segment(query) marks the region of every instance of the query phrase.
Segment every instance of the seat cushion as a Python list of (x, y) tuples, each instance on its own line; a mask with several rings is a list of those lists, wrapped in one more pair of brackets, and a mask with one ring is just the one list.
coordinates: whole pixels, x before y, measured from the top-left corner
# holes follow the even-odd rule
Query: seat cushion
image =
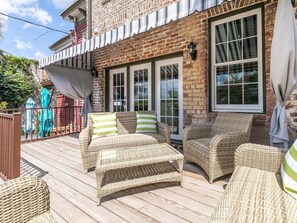
[(146, 145), (160, 143), (165, 143), (166, 141), (165, 137), (155, 133), (146, 133), (144, 134), (137, 133), (133, 134), (128, 134), (112, 136), (103, 137), (92, 140), (88, 148), (90, 152), (93, 152), (102, 150), (107, 149), (111, 149), (127, 147)]
[(211, 218), (210, 223), (246, 223), (265, 222), (274, 223), (297, 222), (297, 201), (283, 190), (282, 187), (280, 174), (275, 174), (275, 173), (247, 167), (237, 167), (234, 172), (226, 189), (220, 200), (219, 204)]
[(208, 158), (209, 156), (209, 148), (210, 142), (212, 138), (200, 138), (202, 139), (189, 140), (186, 142), (187, 148), (188, 148), (193, 151), (197, 152), (201, 155), (205, 156), (205, 158)]

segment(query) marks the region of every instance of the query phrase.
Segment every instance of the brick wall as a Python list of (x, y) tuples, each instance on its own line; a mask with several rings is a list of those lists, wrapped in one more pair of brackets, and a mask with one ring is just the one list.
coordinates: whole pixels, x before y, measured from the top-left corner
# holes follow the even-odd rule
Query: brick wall
[(143, 15), (157, 10), (166, 6), (171, 3), (178, 1), (179, 0), (136, 0), (138, 1), (132, 0), (112, 0), (108, 1), (100, 0), (92, 1), (92, 28), (93, 36), (95, 36), (94, 31), (95, 27), (99, 33), (101, 33), (112, 29), (118, 26), (125, 24), (126, 21), (129, 21), (142, 16)]
[[(232, 2), (227, 2), (215, 8), (202, 12), (197, 12), (192, 15), (185, 18), (134, 36), (128, 39), (119, 42), (115, 44), (109, 45), (94, 52), (94, 63), (99, 72), (99, 77), (94, 84), (96, 94), (93, 94), (93, 105), (95, 111), (104, 111), (104, 99), (106, 92), (104, 92), (104, 76), (105, 68), (117, 65), (120, 65), (145, 59), (181, 52), (183, 56), (183, 89), (184, 125), (188, 125), (213, 116), (216, 114), (209, 113), (208, 109), (209, 105), (208, 84), (208, 19), (220, 15), (253, 5), (260, 3), (265, 3), (265, 11), (264, 18), (266, 23), (262, 25), (265, 27), (265, 66), (266, 71), (265, 75), (266, 81), (266, 114), (262, 115), (255, 115), (255, 124), (267, 124), (271, 115), (274, 105), (274, 97), (269, 83), (270, 73), (270, 52), (274, 21), (277, 4), (277, 0), (254, 0), (250, 1), (242, 0), (237, 0)], [(193, 39), (197, 44), (198, 58), (194, 61), (191, 60), (188, 54), (187, 46)], [(95, 17), (93, 21), (99, 21)]]
[(86, 21), (86, 19), (84, 19), (75, 24), (75, 44), (78, 44), (82, 42), (83, 38), (83, 32), (85, 32), (87, 28)]
[[(57, 109), (57, 116), (56, 118), (57, 122), (57, 126), (61, 127), (62, 126), (66, 126), (72, 123), (74, 119), (74, 114), (69, 109), (65, 108), (61, 108)], [(61, 94), (57, 94), (56, 97), (56, 107), (65, 107), (74, 106), (74, 100), (67, 97)]]

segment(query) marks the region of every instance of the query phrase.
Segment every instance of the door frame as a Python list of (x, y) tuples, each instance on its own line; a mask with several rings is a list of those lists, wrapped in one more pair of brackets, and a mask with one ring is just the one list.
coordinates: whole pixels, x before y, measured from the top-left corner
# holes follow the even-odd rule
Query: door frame
[(178, 99), (179, 101), (179, 135), (171, 134), (171, 139), (180, 140), (182, 140), (183, 128), (183, 57), (178, 57), (174, 58), (161, 60), (155, 62), (155, 73), (156, 77), (155, 80), (155, 85), (156, 93), (155, 98), (157, 119), (160, 123), (160, 72), (160, 67), (163, 66), (178, 63), (178, 68), (179, 74), (178, 81), (179, 85), (178, 89), (179, 93)]
[(135, 70), (148, 69), (148, 110), (150, 111), (152, 108), (152, 65), (150, 61), (149, 63), (145, 63), (137, 65), (132, 66), (131, 65), (129, 70), (130, 84), (130, 111), (134, 111), (134, 72)]
[(127, 110), (127, 67), (121, 67), (123, 68), (111, 69), (109, 72), (109, 83), (110, 91), (109, 89), (110, 98), (109, 107), (111, 112), (114, 112), (113, 107), (113, 75), (119, 73), (124, 73), (124, 98), (126, 102), (125, 109), (126, 112)]

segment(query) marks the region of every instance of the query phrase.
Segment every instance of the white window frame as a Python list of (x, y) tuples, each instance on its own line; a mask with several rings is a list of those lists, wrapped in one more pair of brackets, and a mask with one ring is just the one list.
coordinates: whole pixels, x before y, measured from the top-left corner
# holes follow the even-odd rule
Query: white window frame
[(148, 70), (148, 110), (151, 110), (152, 108), (152, 94), (151, 87), (152, 83), (151, 74), (151, 63), (144, 63), (146, 64), (142, 64), (131, 66), (130, 69), (130, 111), (134, 111), (134, 71), (146, 69)]
[(156, 103), (156, 107), (157, 119), (159, 122), (161, 121), (160, 114), (161, 113), (160, 108), (160, 97), (161, 99), (160, 90), (160, 78), (161, 80), (160, 73), (160, 67), (162, 66), (169, 65), (177, 63), (179, 64), (179, 79), (178, 77), (179, 86), (178, 91), (179, 89), (179, 99), (178, 97), (179, 103), (179, 135), (173, 134), (171, 134), (171, 138), (177, 140), (182, 140), (183, 126), (183, 59), (182, 57), (178, 57), (176, 58), (168, 59), (164, 60), (156, 61), (155, 66), (156, 82), (155, 80), (156, 97), (155, 99)]
[[(263, 100), (263, 69), (262, 34), (262, 26), (263, 28), (262, 19), (262, 12), (260, 8), (253, 10), (249, 11), (233, 16), (216, 21), (211, 23), (211, 96), (212, 104), (211, 102), (212, 111), (224, 111), (256, 113), (262, 113), (264, 109)], [(215, 74), (216, 66), (231, 65), (238, 63), (240, 64), (249, 62), (258, 62), (258, 105), (250, 105), (246, 104), (240, 105), (222, 105), (216, 104), (216, 97), (217, 99), (216, 90), (216, 78)], [(216, 54), (215, 53), (215, 26), (246, 17), (253, 15), (257, 15), (257, 31), (258, 57), (251, 59), (244, 59), (236, 61), (220, 63), (216, 64), (215, 59)]]
[(109, 77), (109, 83), (110, 91), (109, 89), (110, 98), (110, 102), (109, 107), (110, 105), (110, 111), (113, 112), (114, 112), (113, 109), (113, 75), (119, 73), (124, 73), (124, 97), (126, 102), (125, 107), (125, 111), (127, 111), (127, 67), (123, 67), (123, 68), (114, 69), (110, 70)]

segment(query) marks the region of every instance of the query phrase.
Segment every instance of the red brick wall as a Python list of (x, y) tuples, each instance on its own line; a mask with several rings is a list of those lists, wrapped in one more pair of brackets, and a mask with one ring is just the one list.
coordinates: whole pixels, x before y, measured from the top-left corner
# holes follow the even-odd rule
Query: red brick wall
[[(74, 122), (74, 115), (72, 110), (65, 108), (58, 108), (57, 111), (57, 116), (56, 118), (57, 122), (57, 126), (61, 127), (62, 126), (66, 126)], [(56, 97), (56, 107), (65, 107), (74, 106), (74, 100), (67, 97), (61, 94), (57, 94)]]
[(86, 22), (85, 18), (84, 20), (80, 21), (79, 22), (75, 24), (75, 44), (78, 44), (82, 42), (83, 38), (83, 32), (85, 32), (87, 28)]
[[(208, 111), (209, 104), (208, 85), (208, 19), (214, 17), (256, 4), (261, 3), (265, 3), (265, 24), (262, 25), (265, 27), (265, 50), (266, 106), (266, 110), (264, 115), (255, 115), (255, 124), (266, 124), (270, 117), (274, 106), (274, 97), (269, 83), (270, 73), (270, 51), (275, 15), (277, 4), (277, 0), (255, 0), (251, 1), (241, 0), (237, 0), (232, 2), (227, 2), (219, 6), (203, 12), (197, 12), (192, 15), (185, 18), (134, 36), (130, 38), (94, 51), (94, 62), (96, 67), (99, 71), (99, 78), (95, 80), (94, 84), (93, 105), (95, 111), (104, 111), (105, 83), (104, 73), (106, 68), (117, 65), (120, 65), (141, 60), (179, 52), (182, 52), (183, 58), (183, 91), (184, 125), (190, 124), (214, 115)], [(193, 39), (197, 44), (198, 58), (194, 61), (191, 60), (188, 54), (187, 46)]]
[(179, 1), (180, 0), (119, 0), (110, 0), (103, 4), (101, 0), (92, 1), (92, 29), (93, 35), (95, 27), (98, 31), (100, 33), (104, 32), (121, 25), (125, 24), (125, 22), (140, 17), (145, 14), (149, 14), (149, 13), (157, 10), (166, 6), (171, 3)]

